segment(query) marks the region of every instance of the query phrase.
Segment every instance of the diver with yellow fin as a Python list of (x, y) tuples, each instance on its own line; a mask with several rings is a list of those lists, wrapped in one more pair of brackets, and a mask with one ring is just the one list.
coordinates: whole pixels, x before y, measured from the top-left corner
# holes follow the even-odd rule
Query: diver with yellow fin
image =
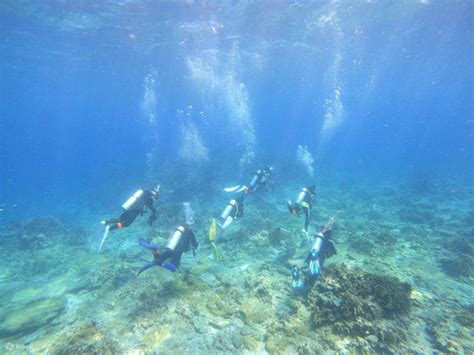
[(245, 191), (237, 198), (230, 200), (224, 210), (221, 214), (217, 219), (212, 219), (210, 228), (209, 233), (209, 239), (211, 243), (213, 250), (214, 257), (217, 261), (218, 255), (216, 242), (217, 240), (233, 222), (233, 221), (242, 217), (244, 210), (244, 205), (243, 203), (246, 195)]
[(289, 211), (292, 215), (298, 215), (299, 217), (301, 211), (303, 212), (305, 219), (304, 223), (304, 227), (302, 231), (305, 236), (309, 241), (308, 233), (308, 229), (310, 216), (312, 205), (316, 198), (315, 187), (316, 186), (312, 185), (311, 186), (303, 188), (298, 195), (296, 201), (292, 202), (291, 200), (287, 202), (287, 206)]

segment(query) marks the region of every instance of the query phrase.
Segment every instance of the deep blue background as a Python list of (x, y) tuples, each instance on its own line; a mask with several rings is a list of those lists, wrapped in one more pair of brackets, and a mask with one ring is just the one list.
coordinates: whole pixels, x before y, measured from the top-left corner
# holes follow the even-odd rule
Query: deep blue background
[[(266, 1), (251, 5), (240, 2), (201, 1), (161, 4), (93, 2), (48, 3), (4, 1), (0, 7), (1, 52), (0, 77), (0, 203), (6, 206), (2, 216), (41, 213), (45, 210), (62, 211), (69, 204), (93, 208), (122, 200), (129, 190), (146, 183), (145, 154), (151, 150), (150, 130), (157, 130), (160, 144), (157, 159), (160, 181), (174, 175), (184, 164), (175, 158), (180, 142), (176, 110), (192, 105), (194, 111), (217, 115), (210, 127), (202, 127), (201, 134), (210, 154), (209, 164), (195, 174), (215, 174), (216, 169), (225, 178), (234, 174), (240, 154), (232, 152), (241, 137), (225, 135), (228, 111), (219, 106), (219, 95), (211, 95), (218, 108), (211, 111), (200, 90), (190, 77), (187, 58), (198, 58), (206, 51), (214, 51), (222, 62), (216, 72), (223, 73), (231, 70), (239, 83), (244, 83), (257, 137), (255, 168), (260, 162), (275, 161), (282, 173), (291, 176), (292, 167), (285, 158), (294, 159), (297, 144), (307, 145), (319, 164), (316, 168), (326, 173), (380, 175), (403, 178), (415, 174), (471, 179), (473, 166), (473, 83), (473, 3), (469, 1), (354, 3), (350, 5), (325, 3), (316, 4)], [(320, 132), (325, 112), (325, 100), (329, 98), (332, 88), (330, 72), (336, 53), (342, 57), (337, 73), (345, 114), (344, 121), (325, 144), (321, 145)], [(141, 109), (144, 92), (144, 77), (156, 71), (157, 127), (150, 127)], [(322, 16), (335, 16), (331, 26), (318, 26)], [(115, 197), (122, 188), (128, 191)]]

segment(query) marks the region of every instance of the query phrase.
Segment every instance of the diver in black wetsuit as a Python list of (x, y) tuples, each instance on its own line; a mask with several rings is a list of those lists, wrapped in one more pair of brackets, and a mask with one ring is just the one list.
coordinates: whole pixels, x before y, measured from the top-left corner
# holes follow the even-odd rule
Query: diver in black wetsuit
[(305, 280), (302, 281), (300, 269), (295, 265), (291, 267), (291, 273), (293, 278), (292, 287), (297, 291), (309, 291), (314, 283), (315, 279), (320, 275), (326, 259), (337, 253), (333, 242), (330, 238), (334, 222), (335, 221), (331, 218), (326, 225), (322, 227), (319, 231), (314, 234), (314, 238), (312, 246), (305, 260), (308, 270)]
[(111, 231), (117, 229), (127, 227), (140, 215), (143, 215), (149, 209), (150, 215), (147, 222), (152, 225), (156, 219), (156, 209), (154, 206), (154, 201), (159, 197), (160, 191), (160, 185), (157, 185), (156, 187), (150, 190), (145, 190), (141, 189), (136, 191), (122, 206), (124, 212), (117, 218), (107, 220), (100, 222), (103, 224)]
[(248, 186), (246, 186), (246, 192), (248, 193), (252, 193), (256, 191), (260, 186), (268, 190), (273, 191), (274, 187), (274, 185), (272, 181), (271, 180), (273, 169), (274, 168), (270, 166), (266, 166), (263, 168), (258, 170), (255, 174)]
[(293, 215), (299, 215), (301, 210), (303, 212), (305, 219), (303, 232), (306, 236), (308, 238), (307, 232), (309, 224), (311, 209), (313, 203), (316, 198), (315, 190), (315, 186), (311, 184), (311, 186), (303, 188), (298, 195), (296, 202), (288, 201), (287, 205), (289, 212)]
[(154, 257), (153, 261), (147, 264), (139, 270), (138, 274), (154, 266), (161, 266), (173, 272), (175, 272), (180, 263), (181, 257), (184, 252), (188, 252), (192, 248), (194, 255), (194, 250), (199, 246), (194, 232), (192, 229), (192, 223), (186, 222), (181, 224), (171, 236), (165, 247), (161, 248), (143, 239), (139, 240), (140, 245), (144, 246), (152, 251)]
[(265, 190), (274, 191), (274, 184), (271, 180), (273, 169), (274, 168), (270, 166), (266, 166), (257, 171), (248, 185), (239, 185), (232, 187), (223, 189), (227, 192), (240, 193), (242, 192), (246, 194), (252, 193), (256, 191), (260, 187), (267, 189)]

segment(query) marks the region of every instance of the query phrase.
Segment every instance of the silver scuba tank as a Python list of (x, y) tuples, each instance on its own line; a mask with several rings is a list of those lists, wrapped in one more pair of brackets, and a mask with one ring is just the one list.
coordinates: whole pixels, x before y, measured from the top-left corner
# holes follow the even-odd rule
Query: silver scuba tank
[(166, 248), (168, 248), (172, 250), (174, 250), (179, 242), (185, 231), (185, 229), (183, 226), (179, 226), (176, 230), (172, 235), (169, 240), (166, 246)]
[(303, 188), (299, 194), (298, 195), (296, 202), (297, 204), (301, 204), (301, 202), (303, 202), (305, 198), (308, 191), (308, 189), (307, 188)]
[(257, 182), (261, 172), (261, 170), (258, 170), (252, 179), (250, 183), (250, 187), (253, 188), (256, 186)]
[(145, 192), (142, 190), (137, 190), (122, 206), (123, 209), (127, 211), (132, 207), (143, 194)]
[(233, 198), (228, 204), (223, 212), (220, 217), (224, 220), (226, 220), (230, 215), (233, 210), (233, 209), (237, 207), (237, 203)]
[(315, 253), (319, 253), (321, 249), (324, 237), (325, 236), (321, 233), (316, 233), (315, 236), (313, 244), (311, 248), (311, 250), (317, 252)]

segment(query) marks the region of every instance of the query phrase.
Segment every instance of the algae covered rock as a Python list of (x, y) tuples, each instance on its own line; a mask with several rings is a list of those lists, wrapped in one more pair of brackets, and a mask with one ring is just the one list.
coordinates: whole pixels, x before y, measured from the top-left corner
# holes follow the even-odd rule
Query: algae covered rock
[(9, 225), (5, 232), (0, 233), (0, 245), (4, 244), (9, 247), (13, 247), (20, 250), (35, 250), (49, 247), (58, 243), (63, 243), (71, 245), (77, 245), (85, 243), (86, 239), (86, 232), (79, 227), (75, 226), (67, 227), (58, 219), (54, 217), (47, 216), (30, 219), (22, 223)]
[(336, 333), (354, 337), (375, 337), (387, 343), (396, 343), (405, 337), (403, 333), (392, 319), (408, 313), (410, 309), (410, 300), (411, 286), (392, 277), (383, 276), (365, 272), (359, 269), (349, 269), (343, 264), (333, 265), (326, 270), (325, 274), (315, 285), (308, 295), (306, 302), (311, 311), (311, 321), (314, 328), (329, 327)]
[(70, 328), (64, 336), (59, 337), (51, 349), (51, 353), (58, 354), (113, 354), (118, 352), (116, 343), (97, 328), (95, 322), (89, 322), (91, 323), (82, 324), (78, 327)]
[(60, 297), (56, 298), (51, 298), (38, 301), (8, 312), (0, 325), (0, 336), (11, 336), (30, 333), (48, 324), (60, 315), (63, 311), (66, 305), (66, 301), (65, 298)]
[(437, 261), (442, 271), (449, 276), (455, 278), (470, 277), (474, 275), (474, 262), (473, 258), (468, 255), (463, 254), (454, 255), (448, 256)]

